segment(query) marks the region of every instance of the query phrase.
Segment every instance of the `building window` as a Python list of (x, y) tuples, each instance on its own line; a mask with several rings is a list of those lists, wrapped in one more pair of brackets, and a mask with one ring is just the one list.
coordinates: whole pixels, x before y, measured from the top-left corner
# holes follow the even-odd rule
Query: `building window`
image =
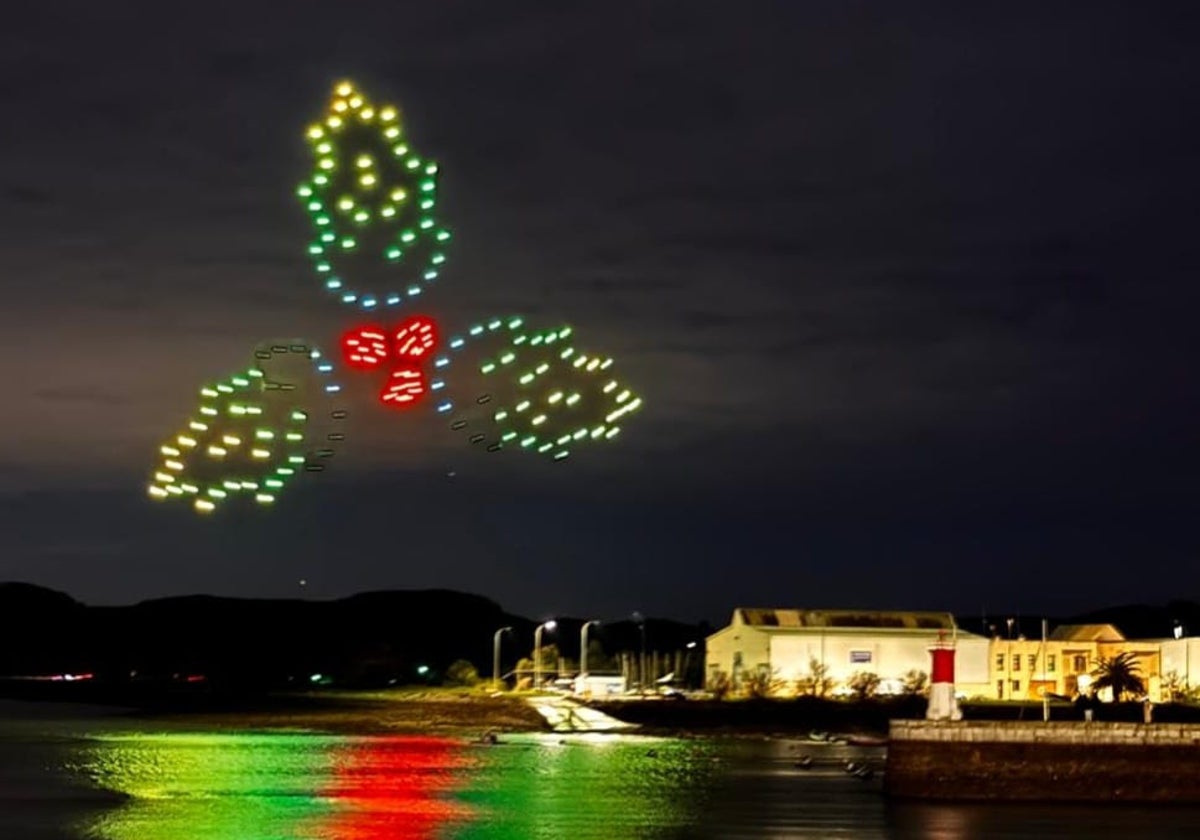
[(1053, 654), (1047, 654), (1046, 660), (1047, 664), (1047, 671), (1052, 673), (1056, 671), (1056, 656)]
[(870, 663), (872, 660), (872, 655), (870, 651), (852, 650), (850, 653), (850, 661), (852, 664), (857, 663)]
[(1004, 680), (997, 680), (997, 695), (998, 699), (1003, 699), (1004, 695)]
[(1005, 655), (1002, 653), (996, 655), (996, 669), (1000, 671), (1004, 671), (1005, 661)]
[(1036, 670), (1036, 655), (1028, 655), (1028, 668), (1031, 673)]
[(1012, 658), (1012, 670), (1017, 671), (1021, 670), (1021, 659), (1020, 654), (1015, 654)]
[(1019, 693), (1021, 688), (1021, 684), (1019, 680), (1011, 680), (1011, 690), (1014, 697)]
[(1085, 655), (1074, 655), (1074, 669), (1076, 673), (1084, 673), (1087, 669), (1087, 660)]

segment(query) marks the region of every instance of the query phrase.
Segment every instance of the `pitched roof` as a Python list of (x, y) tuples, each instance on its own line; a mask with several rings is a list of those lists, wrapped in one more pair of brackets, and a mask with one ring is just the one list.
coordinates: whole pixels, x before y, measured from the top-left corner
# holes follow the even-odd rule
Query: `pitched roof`
[(1078, 625), (1060, 625), (1050, 634), (1050, 639), (1064, 641), (1125, 641), (1124, 635), (1112, 624), (1082, 624)]
[(861, 628), (893, 630), (917, 630), (921, 631), (940, 630), (951, 631), (956, 627), (951, 613), (933, 612), (843, 610), (819, 610), (764, 608), (739, 608), (737, 612), (743, 624), (762, 628), (797, 629), (848, 629)]

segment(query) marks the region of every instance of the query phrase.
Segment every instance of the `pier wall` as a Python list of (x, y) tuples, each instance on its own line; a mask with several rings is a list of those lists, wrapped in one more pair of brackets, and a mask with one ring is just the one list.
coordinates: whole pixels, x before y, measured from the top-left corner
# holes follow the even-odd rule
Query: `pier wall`
[(1200, 802), (1200, 724), (1139, 724), (1100, 722), (1024, 722), (895, 720), (891, 722), (884, 790), (893, 797), (952, 800)]

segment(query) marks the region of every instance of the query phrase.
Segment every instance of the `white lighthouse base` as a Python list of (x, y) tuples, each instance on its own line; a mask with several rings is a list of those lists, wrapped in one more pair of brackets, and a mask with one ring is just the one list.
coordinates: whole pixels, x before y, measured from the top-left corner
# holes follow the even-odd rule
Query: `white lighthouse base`
[(959, 708), (955, 694), (955, 687), (953, 683), (935, 683), (931, 685), (927, 713), (927, 720), (946, 720), (957, 721), (962, 719), (962, 714)]

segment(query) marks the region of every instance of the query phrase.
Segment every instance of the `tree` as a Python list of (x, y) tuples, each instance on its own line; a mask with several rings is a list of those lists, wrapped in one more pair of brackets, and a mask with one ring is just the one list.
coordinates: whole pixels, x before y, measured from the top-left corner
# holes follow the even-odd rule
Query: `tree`
[(1163, 674), (1162, 683), (1162, 690), (1170, 702), (1187, 703), (1195, 703), (1200, 702), (1200, 688), (1189, 686), (1181, 675), (1176, 671), (1172, 670)]
[(902, 689), (904, 695), (911, 696), (923, 694), (928, 684), (928, 676), (925, 672), (918, 669), (911, 669), (904, 675)]
[(829, 667), (813, 657), (809, 661), (809, 673), (796, 681), (796, 690), (798, 695), (825, 698), (832, 689), (834, 682), (828, 675)]
[(449, 685), (466, 686), (475, 686), (479, 681), (478, 671), (472, 663), (466, 660), (460, 659), (452, 663), (447, 669), (445, 675), (445, 683)]
[[(541, 645), (540, 651), (541, 665), (541, 676), (544, 681), (555, 676), (558, 672), (559, 658), (558, 647), (553, 644)], [(515, 667), (515, 672), (517, 676), (517, 688), (533, 687), (533, 678), (536, 671), (535, 663), (532, 656), (519, 659)]]
[[(540, 648), (541, 668), (544, 677), (554, 673), (558, 665), (558, 655), (557, 646), (552, 645), (544, 645)], [(526, 675), (532, 675), (536, 668), (531, 652), (531, 656), (519, 658), (514, 670), (519, 674)]]
[(784, 681), (778, 678), (778, 671), (771, 671), (764, 667), (749, 672), (744, 679), (744, 686), (748, 696), (754, 699), (761, 699), (769, 697), (779, 692), (784, 687)]
[(732, 688), (732, 682), (728, 674), (722, 671), (716, 671), (709, 677), (707, 687), (715, 699), (722, 700), (729, 694)]
[(860, 672), (853, 673), (847, 684), (853, 693), (856, 700), (862, 701), (874, 697), (878, 691), (881, 681), (878, 674), (871, 672)]
[(1137, 654), (1130, 652), (1124, 652), (1110, 658), (1099, 657), (1092, 672), (1093, 679), (1093, 694), (1104, 688), (1111, 689), (1114, 702), (1120, 702), (1126, 694), (1137, 696), (1145, 694), (1145, 685), (1140, 673)]

